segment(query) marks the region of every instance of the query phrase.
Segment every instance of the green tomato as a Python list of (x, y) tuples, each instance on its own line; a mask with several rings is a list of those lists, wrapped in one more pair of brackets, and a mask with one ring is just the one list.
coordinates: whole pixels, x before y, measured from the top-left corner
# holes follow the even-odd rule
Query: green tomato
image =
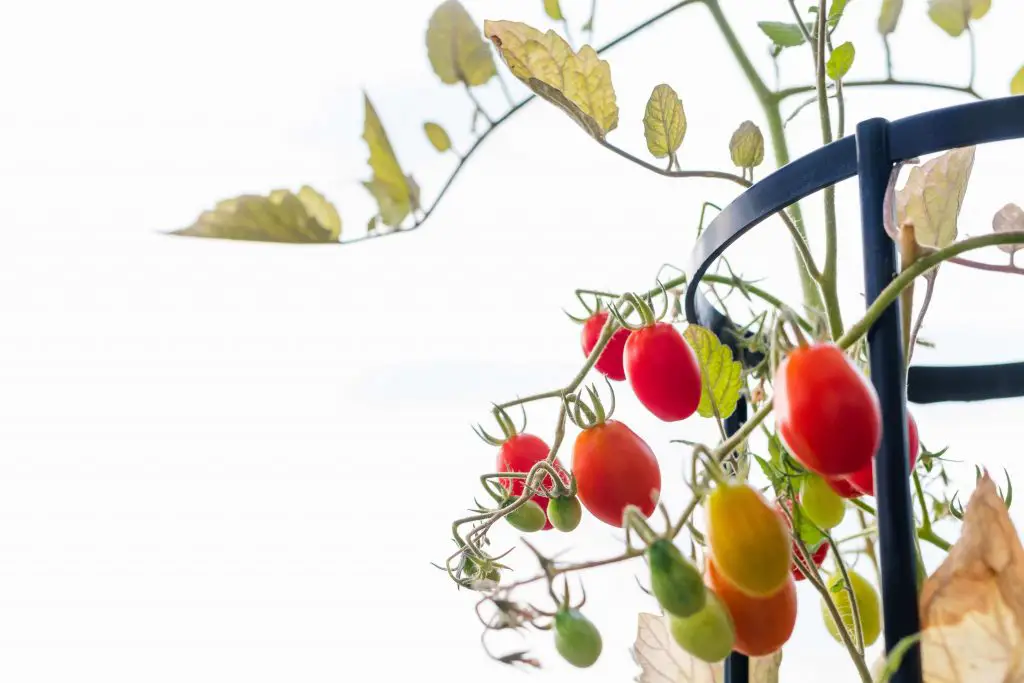
[(810, 475), (804, 480), (800, 494), (800, 503), (809, 520), (821, 528), (827, 530), (839, 525), (845, 516), (845, 502), (828, 484), (823, 478), (815, 475)]
[(574, 666), (581, 668), (585, 668), (594, 664), (600, 656), (602, 649), (602, 639), (600, 633), (594, 625), (578, 611), (573, 609), (563, 609), (557, 613), (554, 620), (555, 644), (557, 650), (565, 660)]
[(667, 539), (659, 539), (649, 546), (646, 553), (651, 573), (651, 582), (652, 592), (666, 612), (678, 617), (690, 617), (705, 607), (707, 591), (702, 576), (693, 564), (687, 560), (673, 543)]
[[(881, 631), (880, 601), (877, 591), (862, 575), (848, 569), (850, 583), (857, 600), (857, 604), (865, 646), (869, 646), (877, 640)], [(837, 571), (829, 577), (827, 584), (829, 594), (836, 606), (845, 629), (856, 643), (856, 632), (853, 615), (852, 602), (841, 573)], [(838, 629), (825, 600), (821, 598), (821, 611), (828, 631), (837, 642), (842, 642)]]
[(735, 642), (735, 629), (730, 615), (714, 591), (707, 591), (704, 608), (692, 616), (680, 618), (669, 614), (671, 634), (680, 647), (693, 656), (705, 662), (712, 663), (723, 660), (732, 652)]
[(547, 517), (553, 527), (564, 532), (572, 532), (579, 524), (582, 517), (582, 505), (576, 496), (562, 496), (550, 499), (547, 511)]
[(544, 511), (539, 504), (532, 500), (530, 500), (515, 510), (508, 514), (505, 518), (512, 526), (521, 531), (529, 533), (539, 531), (545, 526), (546, 520), (546, 516)]

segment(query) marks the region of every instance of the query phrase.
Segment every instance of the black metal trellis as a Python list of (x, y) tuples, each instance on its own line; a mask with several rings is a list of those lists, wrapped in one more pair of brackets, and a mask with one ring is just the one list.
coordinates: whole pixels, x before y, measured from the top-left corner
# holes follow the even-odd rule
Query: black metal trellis
[[(895, 247), (883, 228), (883, 200), (892, 167), (897, 162), (945, 150), (1024, 137), (1024, 95), (945, 108), (894, 121), (873, 118), (857, 125), (856, 135), (831, 143), (789, 164), (756, 183), (725, 208), (704, 230), (691, 255), (684, 303), (687, 321), (708, 327), (748, 365), (760, 361), (737, 345), (742, 333), (699, 292), (699, 283), (706, 272), (734, 241), (768, 217), (815, 192), (857, 175), (859, 179), (864, 257), (865, 294), (869, 305), (896, 276)], [(871, 378), (879, 397), (883, 415), (883, 439), (875, 465), (884, 632), (887, 653), (903, 638), (919, 631), (913, 515), (907, 452), (906, 401), (920, 404), (949, 401), (975, 401), (1024, 396), (1024, 362), (993, 365), (949, 367), (911, 366), (905, 387), (898, 300), (885, 311), (868, 332)], [(915, 646), (904, 660), (892, 683), (921, 683), (920, 651)], [(748, 683), (748, 658), (735, 652), (726, 660), (725, 683)], [(746, 418), (746, 404), (741, 403), (725, 427), (733, 434)]]

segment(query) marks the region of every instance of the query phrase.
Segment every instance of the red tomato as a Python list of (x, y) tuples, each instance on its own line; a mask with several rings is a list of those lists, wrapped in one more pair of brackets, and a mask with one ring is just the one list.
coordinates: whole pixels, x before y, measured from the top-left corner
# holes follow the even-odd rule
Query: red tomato
[[(828, 545), (819, 532), (807, 523), (802, 527), (804, 544), (810, 548), (817, 546), (812, 552), (812, 558), (817, 566), (821, 566), (828, 551)], [(792, 578), (797, 581), (807, 579), (798, 567), (795, 557), (803, 557), (795, 538), (792, 542), (792, 554), (794, 558), (791, 563), (790, 569)], [(777, 500), (775, 506), (776, 511), (792, 533), (792, 524), (789, 517), (782, 510), (782, 502)], [(787, 498), (784, 503), (788, 511), (793, 515), (793, 502)]]
[[(610, 380), (619, 381), (625, 380), (626, 376), (623, 364), (623, 353), (626, 342), (632, 332), (628, 329), (619, 328), (613, 335), (603, 350), (594, 367), (599, 372)], [(583, 325), (581, 333), (581, 344), (585, 356), (589, 356), (594, 348), (609, 317), (608, 312), (602, 311), (589, 317)]]
[[(496, 472), (528, 472), (536, 462), (546, 459), (550, 451), (549, 446), (539, 437), (529, 434), (517, 434), (506, 440), (499, 450), (497, 458)], [(525, 485), (524, 479), (500, 479), (499, 483), (508, 491), (517, 496), (523, 492)], [(550, 499), (544, 496), (536, 495), (532, 498), (546, 511)], [(557, 459), (553, 463), (555, 470), (562, 474), (565, 470)], [(545, 487), (553, 484), (552, 478), (548, 474), (543, 483)], [(544, 530), (553, 528), (550, 521), (545, 521)], [(568, 484), (569, 478), (566, 474), (562, 479)]]
[[(868, 465), (855, 473), (845, 477), (846, 482), (861, 494), (875, 496), (873, 471), (874, 459)], [(907, 420), (908, 440), (910, 463), (910, 470), (913, 471), (919, 455), (920, 445), (917, 425), (911, 414), (907, 412)]]
[(853, 486), (847, 479), (842, 477), (836, 478), (830, 478), (826, 477), (825, 480), (832, 489), (841, 497), (847, 499), (859, 498), (863, 494)]
[(789, 451), (805, 468), (823, 476), (832, 478), (851, 474), (870, 464), (881, 442), (881, 420), (879, 403), (876, 392), (868, 380), (840, 348), (833, 343), (817, 343), (795, 349), (780, 363), (775, 376), (775, 412), (778, 435)]
[(625, 373), (637, 398), (655, 416), (666, 422), (683, 420), (695, 412), (700, 400), (702, 388), (699, 364), (696, 354), (677, 329), (668, 323), (659, 322), (632, 332), (625, 346)]
[(613, 526), (622, 527), (622, 515), (627, 505), (635, 505), (647, 517), (654, 512), (660, 492), (661, 476), (659, 464), (649, 446), (625, 424), (614, 420), (609, 420), (582, 431), (577, 437), (573, 449), (573, 473), (576, 479), (578, 496), (585, 508), (597, 518)]
[(781, 648), (790, 638), (794, 630), (797, 613), (797, 600), (795, 582), (788, 576), (781, 588), (767, 597), (752, 597), (735, 586), (726, 578), (713, 560), (708, 558), (706, 576), (706, 582), (726, 607), (732, 618), (735, 630), (734, 650), (749, 656), (764, 656)]
[[(824, 561), (830, 547), (827, 541), (821, 543), (812, 553), (812, 559), (816, 566), (820, 567)], [(799, 581), (805, 580), (806, 578), (794, 560), (791, 570), (791, 573), (794, 580)], [(794, 541), (793, 550), (794, 557), (804, 557)]]

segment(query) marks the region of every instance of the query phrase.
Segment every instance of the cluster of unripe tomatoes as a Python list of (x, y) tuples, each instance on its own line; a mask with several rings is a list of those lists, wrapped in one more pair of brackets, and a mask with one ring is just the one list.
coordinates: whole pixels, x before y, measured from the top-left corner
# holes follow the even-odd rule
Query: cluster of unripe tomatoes
[[(556, 458), (551, 464), (564, 486), (556, 486), (549, 474), (542, 489), (562, 494), (538, 495), (506, 516), (511, 525), (528, 532), (554, 528), (571, 532), (581, 521), (582, 509), (611, 526), (636, 528), (645, 542), (652, 592), (671, 621), (671, 632), (678, 644), (697, 658), (710, 662), (720, 661), (734, 650), (754, 657), (779, 650), (793, 632), (797, 613), (796, 582), (806, 579), (800, 566), (816, 572), (830, 550), (824, 534), (844, 520), (847, 499), (874, 494), (873, 461), (881, 441), (881, 417), (877, 394), (863, 373), (837, 345), (825, 342), (797, 345), (779, 364), (774, 374), (774, 414), (778, 439), (801, 468), (793, 494), (770, 503), (760, 491), (710, 466), (714, 486), (705, 494), (705, 558), (703, 572), (674, 545), (670, 531), (658, 536), (644, 522), (657, 508), (661, 485), (660, 467), (649, 445), (626, 425), (605, 415), (599, 407), (584, 420), (573, 447), (571, 476)], [(683, 421), (697, 410), (703, 387), (698, 356), (673, 324), (647, 319), (642, 327), (616, 329), (593, 367), (611, 381), (626, 381), (640, 402), (663, 421)], [(858, 630), (864, 646), (875, 642), (880, 632), (879, 597), (870, 583), (854, 571), (837, 571), (822, 580), (850, 638)], [(580, 668), (592, 665), (601, 653), (600, 633), (581, 613), (565, 604), (554, 619), (556, 649), (570, 662)], [(550, 447), (536, 435), (512, 433), (500, 446), (497, 471), (525, 473), (549, 455)], [(581, 341), (584, 354), (590, 356), (608, 322), (608, 313), (599, 310), (584, 322)], [(911, 471), (919, 451), (917, 426), (908, 413)], [(837, 641), (841, 638), (830, 606), (823, 598), (821, 608), (827, 628)], [(523, 494), (523, 478), (500, 480), (510, 498)], [(855, 626), (850, 591), (855, 595), (860, 619), (859, 629)]]

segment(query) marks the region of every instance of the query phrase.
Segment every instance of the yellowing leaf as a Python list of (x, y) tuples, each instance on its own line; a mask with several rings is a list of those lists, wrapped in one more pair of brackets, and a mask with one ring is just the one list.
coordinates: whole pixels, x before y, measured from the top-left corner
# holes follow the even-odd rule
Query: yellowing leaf
[(426, 39), (428, 57), (435, 72), (444, 84), (464, 83), (468, 86), (479, 86), (490, 80), (497, 72), (492, 53), (471, 16), (458, 0), (446, 0), (435, 11), (429, 21)]
[[(1002, 208), (994, 215), (992, 226), (995, 233), (1007, 232), (1020, 232), (1024, 235), (1024, 211), (1017, 204), (1009, 203)], [(1021, 249), (1024, 248), (1024, 244), (1003, 244), (998, 245), (1000, 249), (1008, 253), (1012, 254)]]
[(991, 7), (991, 0), (929, 0), (929, 16), (933, 22), (953, 37), (957, 37), (965, 31), (971, 19), (977, 20), (983, 17)]
[(970, 682), (975, 683), (1012, 683), (1024, 680), (1024, 598), (1024, 550), (1004, 503), (987, 473), (980, 481), (967, 506), (960, 537), (941, 566), (925, 581), (920, 598), (922, 626), (921, 643), (924, 683)]
[(1024, 94), (1024, 67), (1021, 67), (1011, 80), (1010, 87), (1010, 91), (1012, 95), (1019, 95)]
[[(667, 616), (641, 613), (638, 619), (638, 629), (633, 648), (633, 657), (642, 670), (635, 680), (639, 683), (724, 683), (724, 662), (709, 664), (694, 657), (681, 648), (671, 636)], [(749, 683), (778, 683), (782, 654), (781, 650), (770, 655), (750, 658)]]
[(957, 236), (957, 221), (973, 166), (975, 154), (975, 146), (951, 150), (911, 169), (907, 182), (896, 194), (896, 208), (898, 225), (908, 221), (913, 223), (917, 240), (922, 245), (942, 248), (951, 244)]
[(559, 107), (592, 136), (601, 140), (618, 125), (618, 109), (608, 63), (600, 59), (591, 46), (585, 46), (576, 54), (565, 40), (553, 31), (541, 32), (525, 24), (507, 21), (484, 21), (484, 33), (497, 47), (502, 58), (513, 74), (538, 95)]
[(700, 326), (690, 324), (684, 333), (684, 337), (696, 353), (701, 370), (703, 388), (697, 412), (704, 417), (712, 417), (716, 415), (715, 406), (719, 417), (724, 419), (733, 413), (740, 396), (742, 367), (740, 361), (734, 361), (731, 349), (721, 343), (711, 331)]
[[(773, 43), (781, 48), (788, 47), (793, 47), (801, 45), (805, 42), (805, 37), (799, 25), (785, 22), (767, 21), (758, 22), (758, 26)], [(807, 26), (809, 30), (813, 30), (813, 25), (809, 24)]]
[(829, 78), (835, 81), (844, 78), (849, 71), (853, 64), (855, 56), (855, 47), (851, 42), (847, 41), (835, 47), (830, 55), (826, 65), (826, 72)]
[(674, 155), (681, 145), (686, 131), (687, 121), (681, 100), (673, 89), (668, 84), (662, 84), (655, 87), (647, 104), (643, 121), (645, 137), (649, 151), (655, 158), (662, 158)]
[(895, 31), (903, 6), (903, 0), (883, 0), (877, 24), (878, 32), (883, 36), (891, 34)]
[(751, 121), (744, 121), (732, 135), (729, 146), (731, 159), (736, 166), (743, 168), (753, 168), (761, 164), (764, 158), (764, 138), (759, 128)]
[(296, 194), (286, 190), (276, 190), (266, 195), (244, 195), (218, 202), (214, 209), (203, 212), (191, 226), (171, 233), (175, 235), (253, 241), (296, 243), (336, 243), (341, 233), (341, 220), (334, 206), (312, 188), (305, 186)]
[(436, 123), (427, 121), (424, 125), (424, 131), (432, 145), (440, 152), (445, 152), (451, 149), (451, 141), (449, 136), (443, 127)]
[(385, 225), (397, 228), (412, 209), (413, 205), (411, 189), (397, 159), (381, 122), (368, 96), (364, 94), (365, 108), (365, 117), (363, 137), (369, 147), (369, 164), (373, 172), (372, 180), (362, 183), (377, 201), (382, 221)]
[(552, 19), (556, 21), (563, 21), (564, 17), (561, 10), (559, 0), (544, 0), (544, 8), (547, 15)]

